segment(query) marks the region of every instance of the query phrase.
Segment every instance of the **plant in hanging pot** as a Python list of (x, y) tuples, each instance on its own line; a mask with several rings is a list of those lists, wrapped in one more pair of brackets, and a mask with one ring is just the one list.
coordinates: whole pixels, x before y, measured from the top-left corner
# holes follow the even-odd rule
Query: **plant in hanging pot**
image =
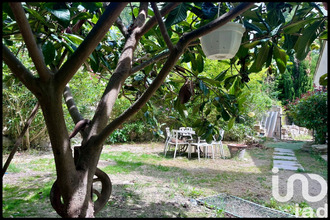
[(235, 56), (240, 46), (242, 37), (245, 30), (244, 26), (241, 24), (233, 22), (228, 22), (228, 23), (204, 36), (200, 37), (202, 49), (205, 54), (207, 58), (215, 60), (229, 59)]

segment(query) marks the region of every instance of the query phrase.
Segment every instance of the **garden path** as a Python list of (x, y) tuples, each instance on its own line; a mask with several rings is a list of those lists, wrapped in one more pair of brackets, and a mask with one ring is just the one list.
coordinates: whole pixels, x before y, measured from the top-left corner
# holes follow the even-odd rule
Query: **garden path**
[(304, 170), (302, 166), (298, 163), (297, 159), (295, 156), (294, 151), (290, 149), (278, 148), (274, 148), (273, 161), (273, 167), (276, 167), (280, 169), (290, 170), (294, 170), (300, 169)]

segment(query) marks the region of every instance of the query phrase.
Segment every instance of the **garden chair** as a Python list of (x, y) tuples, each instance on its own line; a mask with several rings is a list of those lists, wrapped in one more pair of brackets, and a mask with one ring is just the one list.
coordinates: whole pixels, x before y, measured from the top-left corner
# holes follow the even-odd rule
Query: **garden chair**
[[(193, 139), (192, 134), (190, 133), (182, 133), (182, 137), (187, 141), (192, 141)], [(184, 131), (192, 131), (192, 128), (190, 127), (180, 127), (179, 130)]]
[[(191, 146), (195, 146), (197, 150), (198, 155), (198, 159), (200, 163), (200, 154), (202, 146), (203, 148), (202, 152), (204, 152), (204, 158), (205, 156), (205, 159), (208, 154), (209, 147), (211, 147), (212, 151), (212, 157), (214, 160), (214, 148), (212, 143), (210, 144), (209, 144), (204, 140), (200, 139), (200, 137), (198, 137), (198, 141), (196, 142), (188, 143), (190, 144), (189, 148), (191, 148)], [(189, 159), (190, 157), (190, 155), (188, 155)], [(190, 154), (190, 152), (188, 153)]]
[(182, 145), (188, 145), (188, 142), (184, 140), (180, 140), (178, 137), (178, 133), (177, 132), (174, 136), (173, 132), (170, 132), (170, 130), (167, 126), (166, 129), (166, 134), (167, 136), (164, 149), (164, 155), (166, 156), (167, 151), (169, 151), (171, 145), (175, 145), (174, 158), (176, 157), (176, 154), (179, 146)]
[(224, 134), (224, 130), (222, 129), (220, 129), (220, 131), (219, 136), (220, 134), (219, 140), (216, 140), (216, 138), (214, 135), (213, 138), (212, 145), (215, 146), (215, 151), (217, 151), (217, 146), (218, 146), (220, 157), (223, 158), (224, 156), (224, 151), (222, 143), (223, 138)]

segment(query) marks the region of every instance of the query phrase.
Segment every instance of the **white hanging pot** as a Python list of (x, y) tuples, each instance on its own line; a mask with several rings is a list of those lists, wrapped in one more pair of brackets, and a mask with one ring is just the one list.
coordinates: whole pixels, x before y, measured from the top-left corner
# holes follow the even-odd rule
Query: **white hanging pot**
[(201, 37), (201, 43), (202, 49), (205, 54), (207, 58), (215, 60), (229, 59), (235, 56), (240, 46), (242, 37), (245, 30), (244, 26), (241, 24), (232, 22), (228, 22), (228, 23), (217, 29)]

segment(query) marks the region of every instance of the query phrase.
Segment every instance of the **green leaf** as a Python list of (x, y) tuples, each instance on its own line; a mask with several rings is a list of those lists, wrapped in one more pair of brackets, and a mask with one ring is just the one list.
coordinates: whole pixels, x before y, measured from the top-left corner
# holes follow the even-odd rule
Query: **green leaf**
[(165, 25), (167, 29), (171, 27), (173, 25), (185, 20), (187, 16), (187, 8), (185, 4), (186, 3), (182, 3), (179, 5), (174, 9), (170, 12), (165, 22)]
[(207, 96), (209, 94), (209, 90), (202, 80), (199, 80), (199, 86), (201, 90), (202, 90), (204, 95)]
[(191, 60), (190, 63), (191, 61), (192, 70), (196, 71), (197, 69), (197, 61), (196, 63), (195, 55), (191, 53), (189, 53), (190, 59)]
[(321, 33), (319, 38), (322, 40), (327, 40), (328, 39), (328, 35), (327, 32), (329, 31), (326, 30)]
[(71, 17), (69, 9), (58, 9), (54, 10), (47, 7), (46, 8), (47, 10), (56, 17), (60, 24), (65, 28), (69, 26)]
[(84, 8), (92, 12), (96, 11), (97, 9), (103, 7), (102, 2), (83, 2), (81, 3)]
[(198, 73), (199, 73), (203, 72), (204, 66), (204, 61), (201, 55), (199, 53), (196, 58), (197, 69)]
[(45, 25), (49, 27), (50, 26), (48, 22), (47, 23), (45, 17), (41, 16), (36, 10), (33, 10), (28, 7), (26, 6), (28, 5), (23, 5), (24, 10), (28, 11), (31, 15), (40, 21)]
[(230, 119), (228, 123), (228, 129), (230, 130), (233, 126), (235, 121), (235, 117), (234, 117)]
[(260, 40), (257, 40), (250, 43), (244, 44), (242, 46), (249, 49), (253, 48), (261, 42)]
[(319, 18), (313, 18), (311, 19), (301, 20), (290, 24), (286, 26), (283, 28), (283, 32), (286, 34), (298, 33), (301, 28), (305, 28), (303, 27), (307, 24), (313, 23), (315, 21), (321, 19)]
[(220, 86), (220, 82), (216, 80), (204, 77), (200, 77), (201, 81), (202, 79), (203, 81), (208, 83), (214, 86)]
[(220, 82), (224, 80), (225, 77), (227, 72), (229, 69), (229, 68), (223, 71), (215, 77), (215, 80), (220, 81)]
[(231, 76), (225, 79), (224, 85), (227, 90), (229, 90), (232, 86), (235, 81), (235, 80), (237, 76), (238, 75), (233, 75), (235, 76)]
[(270, 33), (271, 36), (277, 35), (281, 28), (283, 24), (278, 25), (275, 29), (273, 29)]
[(274, 58), (280, 71), (280, 73), (284, 73), (284, 72), (286, 69), (288, 57), (285, 51), (286, 50), (281, 49), (277, 46), (274, 46)]
[(230, 119), (230, 116), (227, 111), (223, 108), (222, 107), (222, 112), (221, 113), (224, 120), (227, 121)]
[(266, 43), (265, 42), (261, 48), (260, 48), (255, 61), (252, 65), (249, 71), (252, 72), (257, 72), (261, 71), (263, 65), (267, 60), (269, 54), (269, 50), (270, 48), (267, 42)]
[(52, 42), (48, 41), (42, 46), (42, 51), (44, 58), (46, 66), (47, 65), (51, 64), (55, 57), (55, 48)]
[(316, 21), (308, 27), (303, 31), (301, 36), (298, 39), (294, 47), (294, 48), (296, 52), (296, 58), (299, 60), (304, 60), (310, 50), (310, 46), (316, 38), (317, 36), (317, 30), (320, 26), (322, 22), (323, 21)]
[(77, 47), (82, 43), (84, 39), (77, 35), (73, 34), (64, 33), (64, 35), (70, 39)]
[(263, 32), (260, 28), (253, 24), (248, 22), (249, 21), (244, 20), (244, 22), (243, 22), (246, 29), (253, 30), (260, 34), (263, 34)]
[(323, 86), (327, 86), (327, 80), (328, 82), (327, 73), (323, 75), (322, 75), (319, 80), (319, 84)]

